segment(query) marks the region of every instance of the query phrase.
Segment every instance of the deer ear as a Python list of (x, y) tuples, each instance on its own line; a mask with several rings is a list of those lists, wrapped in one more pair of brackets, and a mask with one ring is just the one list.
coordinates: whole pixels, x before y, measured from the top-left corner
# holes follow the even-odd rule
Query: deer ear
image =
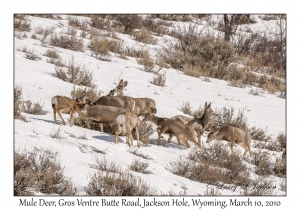
[(123, 79), (121, 79), (119, 83), (119, 85), (123, 84)]
[(126, 80), (123, 84), (124, 87), (126, 87), (128, 83)]
[(211, 106), (211, 103), (209, 103), (207, 107), (208, 108), (212, 107)]
[(205, 110), (207, 106), (207, 102), (205, 102), (204, 108)]
[(151, 108), (150, 111), (150, 113), (156, 114), (157, 111), (156, 108)]
[(216, 130), (211, 133), (216, 134), (218, 132), (220, 128), (217, 128)]

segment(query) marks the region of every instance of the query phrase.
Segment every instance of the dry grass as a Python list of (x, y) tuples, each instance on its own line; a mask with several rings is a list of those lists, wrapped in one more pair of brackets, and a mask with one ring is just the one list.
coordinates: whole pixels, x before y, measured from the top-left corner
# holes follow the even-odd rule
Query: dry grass
[(172, 169), (172, 173), (181, 176), (185, 177), (189, 179), (203, 183), (207, 183), (212, 185), (216, 185), (220, 182), (237, 185), (244, 186), (250, 181), (249, 173), (247, 167), (241, 162), (241, 158), (235, 153), (230, 155), (229, 153), (222, 144), (214, 144), (209, 147), (205, 147), (200, 150), (196, 148), (191, 151), (187, 159), (183, 158), (183, 157), (178, 160), (171, 163)]
[(66, 196), (73, 196), (77, 194), (77, 190), (71, 180), (63, 175), (63, 169), (57, 161), (56, 154), (48, 150), (41, 150), (35, 149), (31, 152), (14, 152), (14, 196), (27, 196), (32, 194), (29, 189), (46, 194), (56, 194)]
[(134, 160), (133, 160), (130, 166), (130, 169), (134, 171), (139, 173), (143, 173), (145, 174), (147, 173), (146, 169), (148, 168), (149, 164), (146, 162), (144, 162), (136, 159)]
[(92, 176), (87, 189), (87, 194), (90, 196), (147, 196), (151, 195), (152, 196), (157, 194), (156, 189), (149, 185), (139, 177), (135, 176), (131, 173), (127, 171), (122, 170), (120, 167), (113, 163), (109, 163), (106, 161), (100, 161), (100, 167), (98, 163), (99, 171)]
[(185, 114), (191, 115), (192, 113), (191, 106), (189, 101), (185, 102), (182, 103), (184, 104), (182, 104), (179, 110), (181, 111)]
[(25, 31), (29, 32), (31, 28), (30, 26), (31, 22), (31, 21), (27, 15), (14, 15), (14, 30), (16, 31), (23, 32), (27, 32)]
[(62, 33), (58, 34), (55, 34), (51, 36), (50, 41), (50, 45), (58, 47), (75, 51), (79, 51), (84, 52), (84, 43), (82, 39), (81, 38), (77, 38), (75, 35), (69, 36), (71, 35), (66, 35)]
[(30, 100), (24, 100), (26, 101), (22, 101), (21, 106), (21, 110), (26, 113), (37, 115), (43, 114), (42, 110), (44, 103), (40, 102), (36, 102), (34, 103)]
[(143, 70), (147, 72), (151, 72), (153, 71), (155, 66), (155, 62), (150, 56), (149, 51), (145, 51), (142, 55), (142, 57), (138, 59), (137, 60), (138, 64), (140, 64), (144, 66)]
[(55, 71), (57, 78), (58, 78), (64, 81), (69, 82), (76, 85), (81, 85), (89, 87), (92, 87), (96, 86), (93, 84), (93, 77), (92, 72), (88, 71), (84, 66), (77, 65), (74, 60), (74, 57), (72, 57), (69, 61), (68, 66), (64, 67), (62, 67), (55, 65)]
[(164, 73), (156, 75), (153, 76), (153, 81), (152, 79), (151, 83), (158, 86), (165, 86), (166, 78), (166, 74)]
[(127, 151), (135, 155), (144, 159), (149, 159), (147, 160), (151, 159), (148, 155), (144, 155), (139, 149), (130, 149)]

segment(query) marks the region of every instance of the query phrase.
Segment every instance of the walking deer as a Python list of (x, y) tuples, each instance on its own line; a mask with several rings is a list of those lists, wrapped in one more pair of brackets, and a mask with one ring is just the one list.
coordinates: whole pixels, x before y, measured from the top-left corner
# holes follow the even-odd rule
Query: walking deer
[[(148, 121), (150, 121), (157, 125), (158, 139), (162, 138), (161, 137), (161, 134), (165, 132), (173, 135), (177, 137), (178, 143), (180, 144), (180, 139), (186, 146), (186, 147), (190, 148), (188, 141), (192, 141), (195, 144), (200, 148), (201, 148), (201, 144), (197, 141), (194, 130), (188, 126), (179, 121), (170, 119), (168, 118), (163, 118), (157, 117), (155, 116), (156, 112), (156, 109), (151, 109), (146, 115), (144, 119), (143, 118), (143, 122)], [(171, 139), (169, 136), (168, 143), (170, 143)]]
[(237, 144), (245, 149), (243, 156), (245, 156), (248, 151), (251, 158), (252, 157), (251, 146), (251, 140), (252, 142), (251, 136), (248, 132), (236, 127), (231, 126), (227, 126), (220, 129), (221, 128), (219, 128), (213, 132), (210, 132), (209, 134), (206, 142), (208, 143), (213, 140), (225, 140), (229, 142), (229, 144), (232, 154), (233, 152), (233, 148), (234, 144)]
[(58, 95), (53, 97), (51, 100), (53, 111), (55, 122), (57, 124), (56, 114), (57, 112), (63, 123), (65, 126), (65, 122), (61, 114), (62, 113), (66, 114), (70, 114), (70, 126), (72, 127), (74, 124), (74, 113), (83, 110), (87, 103), (85, 100), (87, 93), (84, 93), (80, 98), (76, 98), (75, 100), (65, 96), (60, 96)]
[[(116, 118), (117, 128), (115, 135), (114, 142), (117, 143), (117, 140), (118, 136), (121, 132), (126, 133), (126, 142), (130, 148), (132, 144), (133, 146), (133, 141), (132, 132), (134, 128), (136, 133), (137, 139), (137, 147), (140, 147), (139, 136), (139, 131), (140, 121), (137, 114), (135, 112), (126, 110), (126, 111), (119, 113)], [(131, 143), (130, 141), (131, 139)]]
[[(208, 106), (206, 101), (204, 107), (204, 112), (201, 118), (192, 118), (181, 115), (177, 115), (171, 118), (171, 119), (180, 121), (185, 124), (191, 127), (197, 134), (198, 137), (198, 141), (201, 145), (201, 137), (208, 126), (210, 121), (213, 116), (216, 116), (216, 114), (211, 108), (211, 103), (208, 104)], [(171, 140), (173, 136), (171, 133), (169, 137)]]

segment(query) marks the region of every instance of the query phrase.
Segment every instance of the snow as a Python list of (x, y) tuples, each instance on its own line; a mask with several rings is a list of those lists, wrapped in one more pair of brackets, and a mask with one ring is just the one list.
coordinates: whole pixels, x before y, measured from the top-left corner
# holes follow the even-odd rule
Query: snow
[[(25, 149), (30, 150), (36, 148), (49, 149), (57, 153), (61, 164), (65, 168), (64, 173), (67, 177), (71, 177), (79, 191), (79, 195), (86, 195), (86, 189), (91, 177), (96, 171), (92, 166), (97, 158), (105, 158), (120, 165), (123, 169), (128, 170), (131, 162), (138, 157), (128, 152), (129, 148), (123, 136), (118, 138), (118, 144), (114, 144), (112, 135), (75, 126), (63, 125), (55, 125), (50, 101), (53, 96), (58, 95), (69, 96), (74, 85), (55, 78), (54, 65), (46, 62), (47, 57), (42, 55), (53, 46), (41, 47), (40, 41), (29, 38), (21, 40), (14, 37), (15, 44), (14, 57), (15, 84), (22, 86), (24, 99), (29, 99), (35, 102), (39, 101), (43, 103), (43, 115), (22, 114), (31, 122), (24, 122), (20, 120), (14, 120), (14, 147), (16, 151)], [(193, 110), (197, 109), (206, 102), (212, 102), (212, 108), (234, 107), (236, 113), (240, 110), (244, 110), (250, 125), (263, 128), (268, 127), (268, 133), (275, 137), (281, 131), (285, 132), (286, 124), (286, 100), (271, 94), (266, 93), (261, 97), (248, 94), (251, 87), (239, 88), (228, 86), (226, 81), (210, 78), (210, 82), (205, 82), (198, 78), (187, 76), (174, 69), (162, 69), (166, 74), (166, 87), (154, 86), (151, 82), (153, 74), (142, 71), (142, 66), (137, 63), (135, 57), (124, 60), (117, 57), (111, 52), (111, 62), (102, 61), (91, 57), (90, 51), (86, 49), (85, 52), (77, 52), (55, 47), (62, 58), (68, 62), (73, 55), (75, 62), (93, 72), (94, 80), (98, 90), (102, 91), (104, 94), (116, 86), (120, 79), (128, 80), (128, 85), (125, 89), (125, 95), (133, 97), (148, 97), (154, 99), (157, 105), (157, 117), (171, 117), (176, 115), (183, 114), (179, 109), (183, 102), (189, 101)], [(153, 145), (139, 148), (140, 152), (151, 157), (147, 170), (152, 172), (148, 174), (132, 172), (135, 176), (139, 176), (158, 191), (167, 194), (170, 190), (177, 194), (185, 189), (187, 195), (203, 195), (207, 188), (207, 184), (196, 182), (170, 173), (170, 163), (182, 156), (186, 156), (192, 150), (178, 145), (174, 137), (172, 142), (165, 147)], [(32, 17), (31, 25), (32, 29), (39, 26), (46, 27), (56, 26), (55, 33), (66, 30), (67, 24), (66, 15), (63, 20), (56, 20)], [(23, 46), (36, 51), (40, 59), (36, 61), (26, 59), (23, 52), (15, 50)], [(54, 139), (49, 136), (51, 132), (56, 130), (61, 126), (63, 139)], [(240, 195), (241, 191), (219, 190), (222, 195)], [(128, 36), (120, 35), (129, 46), (138, 45)], [(140, 45), (150, 50), (154, 54), (160, 47), (152, 45)], [(276, 184), (280, 190), (283, 179), (276, 178)], [(286, 195), (285, 191), (277, 190), (275, 195)], [(77, 139), (82, 134), (86, 134), (87, 140)], [(280, 156), (280, 153), (273, 152), (273, 160)], [(160, 43), (167, 37), (156, 37)], [(202, 142), (206, 141), (207, 131), (202, 137)], [(63, 114), (64, 120), (68, 119), (69, 115)], [(156, 132), (151, 138), (157, 139)], [(97, 150), (105, 152), (104, 154), (97, 152)], [(235, 148), (242, 152), (240, 147)], [(28, 38), (32, 32), (28, 32)], [(85, 38), (85, 43), (89, 42)]]

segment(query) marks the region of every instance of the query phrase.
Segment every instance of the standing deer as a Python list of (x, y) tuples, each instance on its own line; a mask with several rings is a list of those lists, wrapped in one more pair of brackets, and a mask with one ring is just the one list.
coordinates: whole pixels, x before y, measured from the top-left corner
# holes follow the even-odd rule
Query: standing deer
[[(136, 133), (137, 139), (137, 147), (140, 147), (139, 136), (139, 131), (140, 121), (137, 114), (135, 112), (126, 110), (126, 111), (119, 113), (116, 118), (117, 128), (115, 135), (114, 142), (117, 143), (117, 140), (118, 136), (121, 132), (126, 133), (126, 142), (130, 148), (133, 143), (132, 131), (134, 128)], [(130, 142), (131, 139), (131, 144)]]
[(65, 122), (61, 114), (62, 113), (66, 114), (70, 114), (70, 126), (71, 128), (73, 124), (74, 126), (74, 113), (83, 110), (86, 105), (85, 98), (87, 94), (88, 93), (84, 93), (80, 98), (76, 98), (75, 100), (65, 96), (60, 96), (58, 95), (53, 97), (51, 100), (53, 111), (55, 122), (57, 124), (56, 114), (57, 112), (63, 123), (65, 126)]
[(100, 131), (103, 132), (103, 123), (114, 124), (116, 124), (116, 118), (119, 113), (126, 111), (126, 109), (118, 107), (109, 106), (101, 105), (95, 105), (93, 106), (88, 106), (80, 112), (81, 116), (85, 118), (86, 120), (87, 129), (88, 128), (90, 128), (89, 121), (90, 123), (90, 120), (100, 123)]
[[(186, 146), (186, 147), (190, 148), (188, 141), (192, 141), (195, 144), (200, 148), (201, 148), (201, 144), (197, 141), (194, 130), (188, 126), (179, 121), (170, 119), (168, 118), (162, 118), (154, 116), (156, 113), (156, 109), (151, 109), (146, 115), (144, 119), (143, 118), (143, 122), (148, 121), (150, 121), (157, 125), (158, 139), (160, 139), (162, 133), (166, 132), (168, 133), (176, 136), (179, 144), (180, 144), (179, 140), (181, 140)], [(170, 143), (170, 137), (167, 142)]]
[[(155, 109), (156, 108), (156, 104), (154, 100), (149, 98), (136, 98), (130, 97), (131, 99), (135, 101), (135, 109), (134, 111), (140, 115), (138, 116), (144, 116), (149, 112), (151, 108)], [(121, 97), (119, 98), (125, 99), (124, 96), (124, 91), (123, 93), (124, 88), (128, 85), (128, 82), (127, 81), (123, 82), (123, 78), (119, 83), (117, 87), (114, 89), (114, 93), (116, 93), (116, 96)]]
[(231, 126), (227, 126), (220, 129), (221, 128), (219, 128), (213, 132), (208, 133), (208, 137), (206, 143), (208, 143), (213, 140), (225, 140), (229, 142), (229, 144), (232, 154), (233, 152), (233, 148), (234, 144), (237, 144), (245, 149), (243, 156), (245, 156), (248, 151), (251, 158), (252, 157), (251, 148), (251, 140), (252, 142), (251, 136), (248, 132), (236, 127)]
[[(197, 134), (198, 138), (198, 141), (201, 145), (201, 137), (208, 126), (210, 121), (213, 116), (216, 116), (216, 114), (211, 108), (211, 103), (208, 104), (208, 106), (206, 101), (204, 107), (204, 112), (201, 118), (192, 118), (181, 115), (177, 115), (171, 118), (171, 119), (180, 121), (185, 124), (191, 127)], [(173, 136), (174, 135), (170, 134), (169, 139), (172, 139)]]
[(122, 78), (119, 83), (116, 87), (117, 88), (113, 89), (117, 96), (124, 96), (124, 92), (123, 91), (125, 87), (126, 87), (128, 83), (126, 80), (124, 83)]

